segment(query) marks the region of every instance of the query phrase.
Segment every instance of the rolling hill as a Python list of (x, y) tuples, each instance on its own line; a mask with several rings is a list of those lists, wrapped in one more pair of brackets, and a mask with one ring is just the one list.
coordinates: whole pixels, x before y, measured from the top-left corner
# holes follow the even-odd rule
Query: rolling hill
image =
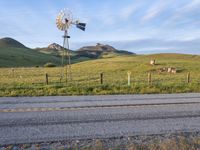
[(59, 58), (52, 55), (41, 53), (29, 48), (28, 48), (19, 42), (11, 38), (2, 38), (4, 39), (0, 39), (0, 67), (22, 67), (37, 66), (41, 66), (48, 62), (52, 62), (58, 65), (60, 63), (60, 59)]
[[(61, 56), (63, 53), (63, 47), (55, 43), (52, 44), (47, 47), (41, 48), (31, 49), (19, 42), (14, 39), (10, 38), (4, 38), (0, 39), (0, 67), (21, 67), (38, 66), (42, 66), (47, 63), (51, 62), (57, 65), (60, 65), (61, 60)], [(99, 43), (95, 46), (86, 46), (79, 49), (75, 51), (71, 50), (70, 51), (72, 62), (73, 63), (81, 62), (83, 61), (96, 59), (101, 58), (108, 58), (124, 55), (131, 55), (135, 54), (127, 51), (118, 50), (113, 47), (109, 45), (99, 44)]]
[(23, 44), (11, 38), (4, 38), (0, 39), (0, 48), (14, 47), (21, 48), (26, 48)]

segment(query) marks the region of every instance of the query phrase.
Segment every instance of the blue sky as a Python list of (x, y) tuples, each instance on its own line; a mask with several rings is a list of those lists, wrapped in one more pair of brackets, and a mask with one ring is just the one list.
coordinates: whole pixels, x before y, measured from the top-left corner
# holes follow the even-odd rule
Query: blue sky
[(12, 37), (29, 47), (33, 48), (38, 47), (45, 47), (54, 42), (62, 45), (62, 35), (63, 33), (56, 28), (55, 21), (57, 14), (64, 8), (70, 9), (73, 13), (74, 18), (87, 23), (86, 33), (74, 27), (71, 28), (70, 32), (71, 38), (70, 40), (72, 49), (76, 49), (84, 45), (93, 45), (98, 42), (106, 44), (111, 44), (117, 48), (132, 51), (138, 53), (149, 53), (172, 52), (189, 53), (200, 54), (200, 0), (120, 0), (40, 0), (0, 0), (0, 38), (7, 37)]

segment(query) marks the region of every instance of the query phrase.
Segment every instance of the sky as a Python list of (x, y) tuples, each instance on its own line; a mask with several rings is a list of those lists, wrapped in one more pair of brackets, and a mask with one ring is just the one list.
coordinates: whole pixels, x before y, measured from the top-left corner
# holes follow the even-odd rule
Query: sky
[(63, 32), (57, 29), (55, 22), (57, 16), (60, 11), (65, 8), (69, 9), (73, 14), (73, 18), (81, 21), (87, 23), (86, 31), (84, 32), (78, 29), (74, 25), (70, 28), (69, 33), (71, 37), (70, 42), (70, 48), (76, 50), (82, 46), (91, 45), (95, 45), (96, 43), (109, 44), (118, 49), (131, 51), (139, 54), (154, 53), (165, 53), (169, 52), (176, 53), (181, 53), (200, 54), (200, 0), (9, 0), (0, 0), (0, 38), (7, 37), (11, 37), (21, 42), (27, 46), (32, 48), (41, 47), (45, 47), (52, 43), (57, 43), (62, 45), (63, 40), (62, 38)]

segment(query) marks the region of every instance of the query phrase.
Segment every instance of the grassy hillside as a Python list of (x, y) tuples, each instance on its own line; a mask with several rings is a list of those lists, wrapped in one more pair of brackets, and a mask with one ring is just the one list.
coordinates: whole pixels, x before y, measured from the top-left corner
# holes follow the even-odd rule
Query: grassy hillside
[(4, 39), (0, 39), (0, 67), (20, 67), (37, 66), (43, 66), (45, 63), (50, 62), (57, 64), (61, 63), (60, 62), (60, 59), (57, 57), (50, 55), (41, 53), (34, 50), (28, 48), (19, 42), (11, 38), (2, 38)]
[[(170, 54), (155, 54), (157, 55), (124, 56), (120, 56), (112, 58), (106, 58), (83, 62), (72, 65), (72, 72), (73, 78), (72, 82), (65, 82), (65, 76), (66, 70), (58, 67), (56, 68), (20, 68), (13, 70), (8, 68), (0, 69), (0, 95), (5, 96), (34, 95), (71, 95), (94, 94), (117, 94), (162, 93), (198, 92), (200, 92), (200, 67), (200, 56), (194, 55)], [(159, 72), (160, 68), (173, 67), (177, 69), (177, 73), (175, 74), (164, 72)], [(127, 86), (127, 71), (131, 71), (131, 85)], [(104, 72), (104, 83), (100, 85), (100, 73)], [(45, 85), (45, 73), (48, 73), (49, 77), (49, 85)], [(150, 71), (152, 76), (152, 83), (149, 85), (147, 78)], [(153, 66), (148, 63), (152, 59), (156, 59), (157, 64)], [(187, 83), (187, 75), (190, 71), (190, 83)], [(62, 73), (64, 74), (63, 79), (60, 78)]]
[[(200, 56), (194, 55), (172, 54), (156, 54), (154, 55), (147, 55), (125, 56), (121, 56), (112, 58), (108, 58), (91, 61), (84, 62), (76, 64), (73, 67), (73, 72), (78, 72), (75, 74), (79, 74), (82, 72), (92, 74), (97, 74), (101, 72), (104, 72), (107, 77), (106, 80), (114, 82), (118, 82), (120, 80), (125, 82), (126, 84), (127, 76), (127, 71), (131, 71), (132, 72), (133, 80), (137, 80), (139, 83), (139, 80), (147, 80), (147, 75), (150, 71), (152, 74), (153, 78), (162, 79), (162, 78), (167, 80), (169, 78), (172, 82), (174, 81), (181, 82), (181, 81), (186, 79), (187, 72), (191, 72), (191, 76), (195, 76), (196, 80), (200, 76), (199, 71), (200, 73), (200, 67), (199, 69), (200, 61)], [(166, 67), (171, 67), (176, 68), (178, 72), (175, 74), (165, 73), (167, 72), (160, 73), (159, 70), (163, 68), (168, 68)], [(150, 65), (149, 63), (151, 59), (155, 59), (156, 61), (156, 65), (154, 66)], [(80, 72), (77, 71), (79, 70)]]
[(0, 48), (0, 67), (20, 67), (37, 66), (43, 66), (45, 63), (50, 62), (57, 64), (60, 64), (60, 58), (50, 55), (37, 52), (33, 50), (26, 48), (25, 48), (8, 47), (4, 48)]
[[(45, 54), (46, 54), (56, 57), (60, 57), (60, 59), (61, 59), (63, 52), (62, 50), (58, 50), (49, 48), (38, 48), (36, 49), (35, 50), (35, 51)], [(84, 56), (80, 56), (74, 51), (70, 50), (71, 59), (71, 63), (76, 63), (89, 60), (91, 60), (94, 58), (89, 58), (89, 57), (82, 55)], [(65, 57), (66, 59), (67, 57), (66, 53), (67, 54), (65, 51)], [(65, 64), (66, 62), (67, 64), (66, 60), (65, 58)]]

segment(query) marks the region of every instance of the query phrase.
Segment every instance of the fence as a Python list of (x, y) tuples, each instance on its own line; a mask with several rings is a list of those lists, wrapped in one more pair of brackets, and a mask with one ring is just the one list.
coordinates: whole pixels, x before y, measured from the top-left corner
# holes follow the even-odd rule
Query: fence
[(86, 73), (80, 70), (79, 71), (75, 70), (72, 75), (72, 79), (71, 81), (67, 81), (66, 76), (68, 76), (64, 74), (61, 77), (61, 73), (59, 68), (45, 69), (47, 68), (31, 68), (33, 69), (25, 68), (16, 68), (14, 69), (0, 69), (0, 84), (25, 84), (23, 83), (30, 84), (42, 84), (46, 85), (59, 84), (78, 85), (89, 85), (87, 86), (96, 85), (110, 84), (115, 85), (126, 85), (130, 86), (134, 84), (145, 84), (149, 85), (163, 83), (172, 83), (176, 84), (183, 83), (200, 83), (200, 76), (196, 75), (193, 73), (187, 72), (174, 74), (164, 73), (155, 73), (149, 72), (137, 73), (124, 70), (125, 71), (113, 72), (100, 72), (102, 71), (96, 72), (90, 72)]

